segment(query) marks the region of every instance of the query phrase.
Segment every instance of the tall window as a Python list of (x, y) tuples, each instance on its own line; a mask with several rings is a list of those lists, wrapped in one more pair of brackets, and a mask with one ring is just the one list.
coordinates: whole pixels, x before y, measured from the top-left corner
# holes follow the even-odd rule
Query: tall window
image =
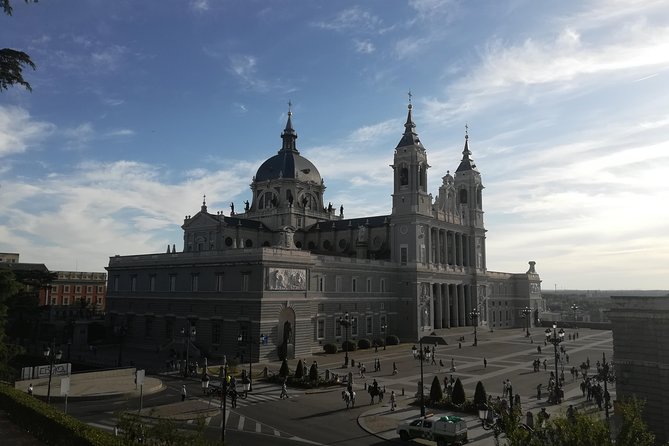
[(223, 291), (224, 281), (224, 274), (220, 273), (216, 275), (216, 291), (219, 292)]
[(342, 290), (342, 286), (343, 282), (342, 277), (338, 276), (337, 278), (336, 276), (336, 292), (341, 292)]
[(248, 273), (242, 273), (241, 282), (241, 291), (249, 291), (250, 274)]
[(176, 274), (170, 274), (169, 277), (169, 291), (173, 292), (176, 291), (176, 281), (177, 277)]
[(382, 333), (386, 333), (387, 329), (387, 319), (385, 315), (381, 315), (379, 319), (380, 328), (380, 332)]
[(381, 293), (386, 292), (386, 284), (385, 279), (381, 279), (380, 282), (380, 291), (383, 292)]
[(357, 278), (352, 278), (352, 292), (356, 292), (357, 290)]
[(370, 335), (373, 333), (373, 323), (372, 316), (366, 316), (366, 332), (369, 336)]
[(319, 291), (323, 292), (324, 290), (325, 277), (323, 276), (319, 276), (318, 279), (318, 291)]
[(154, 318), (151, 316), (146, 316), (145, 319), (145, 337), (150, 338), (152, 337), (153, 331), (153, 326)]
[(320, 317), (317, 321), (317, 338), (322, 340), (325, 336), (325, 319)]
[[(113, 289), (114, 291), (118, 291), (119, 289), (119, 276), (114, 276), (113, 281)], [(69, 292), (69, 286), (66, 285), (65, 288), (65, 292)]]
[(212, 331), (211, 340), (212, 344), (216, 345), (220, 344), (221, 336), (221, 323), (219, 322), (214, 322), (212, 326)]
[(408, 261), (408, 246), (405, 245), (400, 247), (400, 259), (401, 265), (406, 265)]
[(351, 336), (357, 336), (358, 334), (358, 321), (357, 317), (355, 317), (351, 319)]
[(63, 305), (65, 306), (69, 305), (69, 296), (64, 296), (63, 299)]
[(191, 291), (195, 292), (199, 291), (199, 275), (197, 274), (192, 274), (191, 279)]
[(137, 288), (137, 277), (136, 275), (132, 275), (130, 279), (130, 290), (131, 292), (135, 292), (137, 291), (136, 286)]
[(371, 278), (367, 278), (366, 283), (366, 291), (369, 292), (367, 293), (372, 292), (372, 280)]
[(334, 333), (335, 337), (341, 337), (342, 335), (342, 326), (339, 322), (339, 318), (335, 316), (334, 321), (334, 326), (335, 328)]
[(156, 278), (155, 274), (151, 274), (149, 278), (149, 290), (152, 292), (156, 291), (155, 290)]

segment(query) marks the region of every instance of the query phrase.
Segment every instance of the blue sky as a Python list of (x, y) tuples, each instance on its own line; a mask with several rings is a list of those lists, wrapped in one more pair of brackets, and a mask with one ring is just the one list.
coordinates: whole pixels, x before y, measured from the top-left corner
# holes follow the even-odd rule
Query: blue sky
[(204, 193), (211, 212), (228, 211), (233, 200), (239, 208), (250, 195), (249, 184), (261, 162), (277, 152), (290, 99), (300, 152), (318, 167), (327, 187), (325, 200), (345, 207), (347, 217), (390, 214), (392, 185), (390, 163), (406, 117), (407, 91), (412, 90), (416, 128), (429, 154), (429, 189), (436, 197), (442, 176), (456, 168), (461, 157), (465, 123), (469, 125), (470, 149), (483, 177), (488, 266), (492, 271), (525, 272), (528, 260), (535, 260), (545, 289), (668, 289), (669, 253), (669, 88), (669, 4), (659, 0), (607, 0), (540, 2), (532, 0), (488, 1), (424, 0), (394, 1), (235, 1), (200, 0), (130, 1), (41, 1), (34, 5), (15, 0), (13, 17), (0, 16), (0, 45), (29, 52), (38, 70), (25, 72), (34, 92), (17, 87), (0, 93), (0, 252), (20, 252), (22, 261), (46, 263), (49, 269), (103, 271), (110, 255), (164, 252), (168, 243), (182, 247), (182, 217), (198, 212)]

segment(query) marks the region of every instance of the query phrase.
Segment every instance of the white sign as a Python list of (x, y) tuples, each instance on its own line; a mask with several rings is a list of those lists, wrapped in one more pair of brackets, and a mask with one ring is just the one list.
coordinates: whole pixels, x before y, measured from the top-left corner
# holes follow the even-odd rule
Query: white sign
[(144, 383), (145, 374), (145, 370), (141, 369), (136, 371), (136, 384), (140, 386), (142, 386)]
[(61, 379), (60, 386), (60, 395), (69, 395), (70, 387), (70, 377), (65, 377)]

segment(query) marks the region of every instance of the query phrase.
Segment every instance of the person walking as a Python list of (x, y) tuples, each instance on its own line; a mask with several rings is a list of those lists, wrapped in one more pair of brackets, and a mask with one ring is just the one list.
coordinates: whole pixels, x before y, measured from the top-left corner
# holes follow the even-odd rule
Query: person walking
[(399, 374), (398, 373), (398, 370), (395, 362), (393, 362), (393, 370), (392, 374), (395, 375)]
[(33, 394), (33, 385), (34, 384), (30, 383), (27, 390), (28, 395), (32, 396)]
[(392, 390), (390, 395), (390, 399), (391, 411), (394, 411), (396, 406), (396, 398), (394, 390)]
[(454, 359), (453, 357), (451, 360), (451, 371), (454, 372), (455, 372), (456, 369)]
[(487, 360), (484, 356), (483, 362), (484, 364), (484, 368), (487, 368)]
[(230, 392), (231, 400), (231, 406), (232, 408), (236, 408), (237, 406), (237, 402), (238, 394), (236, 390), (234, 389), (233, 388)]
[(289, 398), (287, 391), (286, 380), (284, 379), (282, 386), (280, 397), (280, 399), (287, 398)]
[(185, 384), (183, 386), (182, 384), (181, 395), (181, 401), (184, 402), (187, 396), (187, 392)]

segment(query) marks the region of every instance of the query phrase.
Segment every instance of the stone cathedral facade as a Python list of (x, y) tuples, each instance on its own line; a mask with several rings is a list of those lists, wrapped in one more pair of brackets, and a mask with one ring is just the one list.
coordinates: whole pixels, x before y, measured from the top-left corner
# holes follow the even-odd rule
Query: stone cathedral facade
[[(426, 150), (416, 132), (410, 103), (404, 132), (394, 152), (392, 210), (389, 215), (345, 219), (343, 205), (338, 210), (325, 200), (325, 185), (316, 166), (298, 152), (290, 110), (278, 153), (262, 163), (251, 183), (251, 196), (239, 211), (209, 213), (205, 199), (196, 214), (186, 216), (183, 222), (183, 247), (179, 252), (174, 245), (164, 253), (110, 257), (108, 269), (108, 312), (111, 325), (123, 328), (127, 343), (153, 350), (167, 348), (179, 340), (181, 330), (197, 329), (192, 343), (208, 358), (242, 355), (254, 360), (305, 355), (322, 350), (324, 344), (364, 338), (374, 342), (395, 334), (405, 342), (416, 342), (419, 337), (436, 331), (448, 336), (448, 328), (477, 324), (488, 328), (525, 327), (526, 321), (520, 310), (531, 308), (533, 325), (543, 307), (539, 277), (532, 261), (526, 273), (501, 273), (487, 270), (482, 178), (472, 158), (466, 134), (461, 161), (454, 174), (446, 173), (435, 199), (427, 190), (429, 165)], [(348, 328), (338, 322), (348, 314), (350, 322)]]

